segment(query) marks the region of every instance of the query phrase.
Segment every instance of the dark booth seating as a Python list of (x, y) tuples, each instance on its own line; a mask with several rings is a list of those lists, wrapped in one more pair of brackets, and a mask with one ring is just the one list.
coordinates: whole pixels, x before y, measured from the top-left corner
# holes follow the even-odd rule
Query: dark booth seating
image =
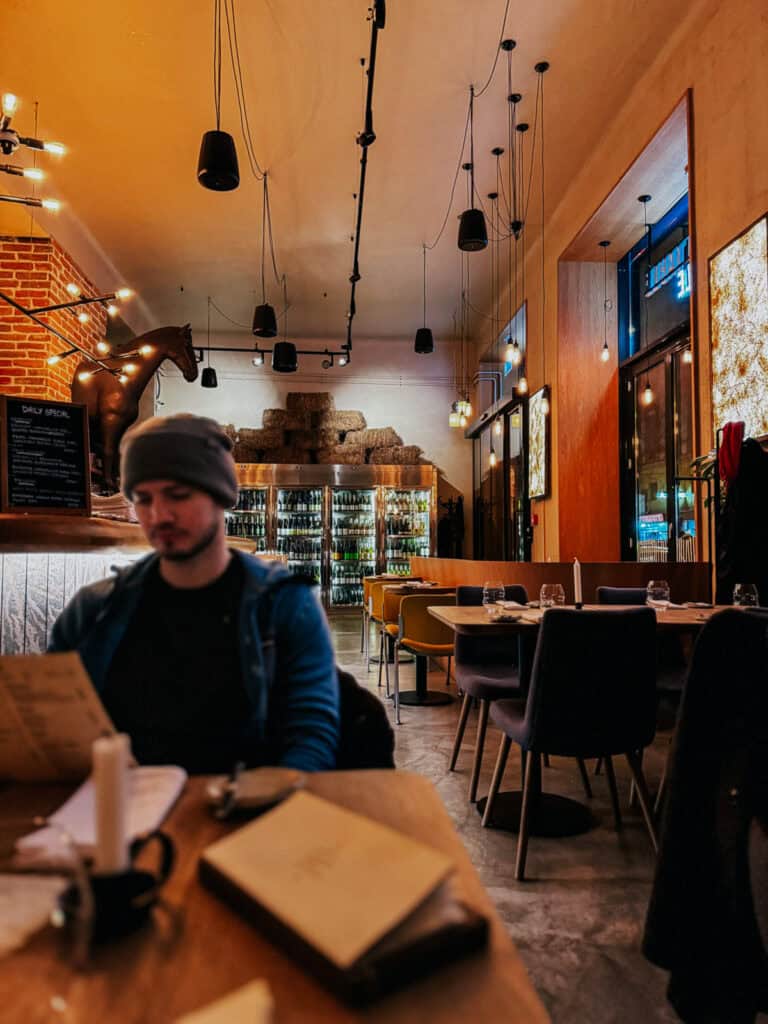
[(668, 791), (660, 832), (660, 850), (642, 945), (646, 958), (670, 972), (668, 999), (685, 1022), (752, 1022), (759, 1010), (768, 1011), (768, 906), (768, 612), (729, 609), (712, 616), (697, 640), (683, 697), (669, 772)]
[(638, 796), (652, 843), (656, 845), (655, 829), (639, 753), (652, 742), (655, 732), (656, 699), (655, 678), (656, 621), (652, 609), (642, 608), (611, 611), (556, 608), (545, 611), (539, 631), (527, 700), (501, 700), (492, 706), (490, 716), (503, 735), (482, 824), (489, 824), (511, 742), (519, 743), (525, 756), (525, 782), (515, 872), (518, 881), (524, 877), (531, 803), (535, 803), (541, 788), (541, 756), (546, 754), (577, 758), (604, 758), (617, 830), (621, 823), (612, 755), (626, 756), (638, 791)]
[[(520, 665), (526, 660), (517, 636), (489, 636), (475, 637), (457, 634), (455, 638), (455, 675), (457, 687), (464, 696), (448, 770), (454, 771), (466, 727), (473, 698), (479, 701), (479, 717), (474, 756), (469, 788), (469, 798), (473, 803), (476, 799), (490, 705), (493, 700), (524, 696), (524, 680)], [(482, 604), (483, 587), (478, 586), (459, 586), (456, 590), (456, 605), (477, 606)], [(505, 599), (525, 605), (528, 599), (525, 587), (508, 584), (505, 588)]]

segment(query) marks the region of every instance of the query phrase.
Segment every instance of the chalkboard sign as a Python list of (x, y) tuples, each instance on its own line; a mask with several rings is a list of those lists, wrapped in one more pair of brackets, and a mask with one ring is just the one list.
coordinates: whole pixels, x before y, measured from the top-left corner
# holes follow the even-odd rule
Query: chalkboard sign
[(54, 513), (90, 516), (90, 475), (87, 413), (84, 405), (20, 397), (0, 396), (0, 510), (4, 512), (35, 513)]

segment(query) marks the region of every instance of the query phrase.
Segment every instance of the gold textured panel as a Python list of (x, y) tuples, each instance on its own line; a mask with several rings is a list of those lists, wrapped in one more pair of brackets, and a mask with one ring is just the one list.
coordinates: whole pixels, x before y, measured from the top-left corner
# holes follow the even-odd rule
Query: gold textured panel
[(548, 493), (548, 416), (545, 410), (544, 400), (547, 395), (547, 388), (542, 388), (531, 396), (529, 403), (529, 497), (533, 499), (546, 497)]
[(744, 420), (747, 436), (768, 435), (768, 218), (764, 217), (709, 260), (710, 282), (713, 416), (715, 431), (729, 421)]

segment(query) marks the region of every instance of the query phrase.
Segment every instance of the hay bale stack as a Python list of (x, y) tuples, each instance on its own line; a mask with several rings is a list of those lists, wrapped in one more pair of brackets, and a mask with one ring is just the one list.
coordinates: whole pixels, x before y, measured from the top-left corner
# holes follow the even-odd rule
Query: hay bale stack
[(343, 465), (364, 465), (366, 452), (364, 448), (343, 444), (319, 449), (317, 452), (317, 461), (319, 464), (330, 465), (336, 464)]
[(402, 439), (392, 427), (356, 430), (350, 431), (346, 434), (344, 443), (369, 449), (387, 447), (402, 446)]
[(367, 424), (363, 413), (358, 411), (331, 411), (312, 414), (313, 426), (320, 429), (334, 430), (340, 433), (351, 431), (364, 430)]
[(247, 444), (254, 448), (264, 449), (279, 447), (285, 445), (285, 434), (282, 429), (272, 428), (240, 428), (238, 431), (238, 438), (240, 443)]
[(422, 450), (419, 446), (411, 445), (399, 445), (374, 448), (370, 453), (368, 460), (370, 464), (401, 465), (414, 465), (419, 463)]
[(251, 445), (241, 441), (235, 443), (233, 454), (235, 462), (240, 463), (259, 463), (263, 461), (263, 453), (262, 449), (258, 449)]
[(262, 423), (264, 428), (268, 428), (284, 430), (301, 430), (308, 429), (311, 425), (311, 413), (306, 413), (290, 412), (283, 409), (268, 409), (263, 412)]
[(263, 454), (263, 460), (265, 463), (284, 464), (308, 464), (312, 462), (311, 453), (308, 451), (299, 449), (292, 446), (282, 446), (265, 450)]
[(299, 431), (289, 431), (287, 437), (288, 445), (307, 451), (315, 451), (322, 448), (332, 447), (338, 444), (340, 439), (339, 432), (332, 430), (303, 430)]
[(232, 441), (234, 446), (237, 434), (237, 430), (233, 424), (220, 424), (221, 429), (226, 435)]
[(335, 407), (333, 396), (329, 393), (317, 392), (294, 392), (287, 395), (286, 405), (289, 412), (298, 413), (315, 413), (332, 411)]

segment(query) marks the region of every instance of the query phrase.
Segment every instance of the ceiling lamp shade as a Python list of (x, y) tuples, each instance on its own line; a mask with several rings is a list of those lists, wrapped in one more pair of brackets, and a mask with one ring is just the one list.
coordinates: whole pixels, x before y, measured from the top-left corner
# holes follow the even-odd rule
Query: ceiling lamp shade
[(200, 150), (197, 175), (198, 180), (203, 187), (216, 191), (229, 191), (237, 188), (239, 184), (239, 168), (234, 139), (230, 134), (219, 130), (211, 130), (204, 133)]
[(277, 324), (275, 310), (271, 305), (264, 303), (256, 307), (254, 313), (252, 332), (255, 336), (265, 338), (271, 338), (277, 336)]
[(434, 350), (434, 343), (431, 329), (423, 327), (417, 330), (415, 338), (414, 349), (417, 354), (431, 354)]
[(470, 252), (479, 251), (487, 247), (488, 243), (487, 229), (484, 215), (482, 210), (473, 208), (464, 211), (460, 218), (458, 240), (458, 248), (463, 251)]
[(218, 385), (216, 372), (213, 367), (208, 366), (203, 369), (201, 377), (201, 386), (204, 388), (216, 388)]
[(296, 347), (293, 343), (286, 341), (276, 342), (273, 348), (272, 369), (276, 372), (287, 373), (296, 372), (298, 368), (297, 352)]

